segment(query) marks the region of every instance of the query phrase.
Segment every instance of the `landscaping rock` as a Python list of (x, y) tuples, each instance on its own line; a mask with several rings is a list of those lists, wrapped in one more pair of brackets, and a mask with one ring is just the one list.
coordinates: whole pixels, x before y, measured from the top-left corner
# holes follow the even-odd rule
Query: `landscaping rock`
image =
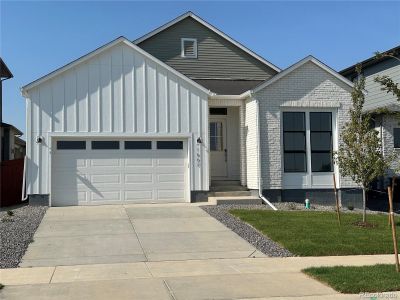
[(12, 210), (13, 214), (7, 212), (9, 209), (0, 212), (0, 268), (13, 268), (18, 267), (21, 259), (29, 245), (33, 240), (33, 236), (41, 221), (47, 209), (47, 206), (32, 206), (26, 205), (13, 209)]
[(235, 217), (229, 213), (229, 210), (234, 209), (270, 209), (263, 205), (220, 205), (216, 206), (202, 206), (200, 207), (213, 217), (222, 223), (234, 232), (247, 241), (260, 251), (265, 254), (272, 257), (284, 257), (295, 256), (284, 248), (264, 235), (248, 224)]

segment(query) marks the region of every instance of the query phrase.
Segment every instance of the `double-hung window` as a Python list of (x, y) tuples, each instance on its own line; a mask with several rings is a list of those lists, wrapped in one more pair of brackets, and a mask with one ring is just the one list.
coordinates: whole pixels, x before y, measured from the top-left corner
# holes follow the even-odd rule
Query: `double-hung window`
[(283, 136), (284, 158), (284, 172), (307, 172), (306, 145), (306, 131), (305, 112), (283, 112)]

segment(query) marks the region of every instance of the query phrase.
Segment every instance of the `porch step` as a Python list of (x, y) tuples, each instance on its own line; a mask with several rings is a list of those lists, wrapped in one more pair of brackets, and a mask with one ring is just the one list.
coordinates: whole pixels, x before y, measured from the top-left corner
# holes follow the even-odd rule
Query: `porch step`
[(251, 191), (244, 190), (246, 191), (221, 191), (209, 192), (208, 195), (210, 197), (231, 197), (246, 196), (250, 196), (252, 195)]
[(239, 186), (241, 185), (239, 180), (212, 180), (211, 182), (211, 186), (213, 187), (220, 186)]
[(249, 205), (262, 204), (262, 200), (259, 198), (255, 196), (238, 196), (234, 197), (213, 197), (209, 198), (209, 202), (217, 203), (215, 204), (217, 205), (231, 204), (244, 205)]
[(248, 190), (246, 187), (238, 185), (223, 185), (219, 186), (211, 186), (210, 189), (211, 192), (218, 192), (235, 191), (246, 191)]

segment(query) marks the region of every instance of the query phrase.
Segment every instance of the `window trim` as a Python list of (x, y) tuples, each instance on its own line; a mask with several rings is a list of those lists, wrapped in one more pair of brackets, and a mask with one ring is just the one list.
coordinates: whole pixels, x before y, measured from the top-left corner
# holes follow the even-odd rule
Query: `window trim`
[[(197, 39), (193, 38), (181, 38), (181, 56), (182, 58), (197, 59), (198, 57), (198, 48)], [(188, 55), (190, 56), (185, 55), (184, 45), (186, 41), (191, 42), (193, 42), (194, 55)]]

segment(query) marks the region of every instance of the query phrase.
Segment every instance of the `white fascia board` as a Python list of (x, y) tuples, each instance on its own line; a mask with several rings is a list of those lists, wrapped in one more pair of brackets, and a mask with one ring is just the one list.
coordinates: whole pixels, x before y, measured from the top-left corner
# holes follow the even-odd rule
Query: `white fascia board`
[(188, 17), (192, 17), (195, 20), (214, 32), (222, 37), (234, 45), (247, 53), (269, 67), (278, 72), (282, 70), (262, 57), (249, 49), (243, 45), (227, 35), (212, 25), (208, 23), (196, 15), (192, 12), (188, 12), (178, 17), (163, 25), (143, 36), (133, 41), (133, 43), (138, 44), (147, 39), (170, 27), (175, 24)]
[(28, 96), (28, 91), (33, 88), (41, 84), (46, 81), (50, 80), (56, 76), (83, 63), (88, 60), (102, 52), (107, 50), (118, 44), (123, 43), (132, 48), (144, 56), (148, 59), (163, 67), (178, 77), (192, 85), (196, 87), (208, 95), (212, 95), (210, 91), (186, 76), (166, 64), (134, 44), (130, 41), (124, 37), (120, 37), (106, 44), (87, 54), (44, 76), (22, 87), (21, 90), (23, 96), (26, 97)]
[(265, 88), (275, 82), (279, 80), (289, 74), (303, 65), (308, 62), (312, 62), (319, 67), (335, 77), (350, 87), (353, 88), (353, 83), (328, 66), (323, 63), (311, 55), (306, 57), (298, 62), (287, 68), (270, 79), (262, 83), (258, 86), (253, 89), (251, 93), (255, 93)]
[(251, 91), (245, 91), (245, 92), (239, 95), (222, 95), (216, 94), (209, 96), (209, 99), (212, 100), (240, 100), (245, 99), (251, 97)]

